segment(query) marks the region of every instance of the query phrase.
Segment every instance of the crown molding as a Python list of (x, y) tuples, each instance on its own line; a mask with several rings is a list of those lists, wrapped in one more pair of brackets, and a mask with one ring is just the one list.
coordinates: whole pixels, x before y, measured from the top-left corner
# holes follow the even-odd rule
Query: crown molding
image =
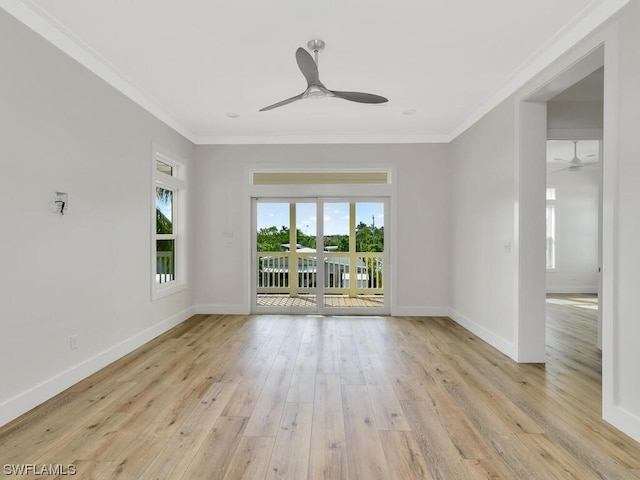
[(170, 113), (140, 87), (130, 80), (96, 52), (40, 9), (33, 2), (16, 0), (0, 0), (0, 7), (36, 33), (82, 65), (131, 100), (183, 136), (194, 143), (196, 136), (185, 127), (183, 123)]
[(537, 75), (608, 20), (629, 2), (629, 0), (603, 0), (596, 8), (587, 7), (580, 13), (563, 29), (536, 52), (514, 73), (468, 116), (464, 119), (450, 132), (451, 140), (455, 139), (498, 105), (525, 85)]
[(313, 135), (279, 134), (277, 135), (231, 135), (209, 136), (205, 135), (196, 137), (195, 142), (198, 145), (270, 144), (400, 144), (448, 143), (453, 138), (448, 134), (429, 134), (421, 135), (409, 134), (405, 135), (401, 134), (389, 135), (382, 134), (378, 135), (360, 134), (323, 134)]

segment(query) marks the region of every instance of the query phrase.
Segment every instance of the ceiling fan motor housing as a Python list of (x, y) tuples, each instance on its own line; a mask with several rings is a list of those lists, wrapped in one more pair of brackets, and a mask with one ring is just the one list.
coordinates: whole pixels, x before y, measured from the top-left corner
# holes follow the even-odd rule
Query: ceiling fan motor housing
[(324, 49), (325, 45), (325, 41), (318, 39), (312, 39), (314, 40), (310, 40), (307, 44), (308, 49), (313, 52), (320, 52)]

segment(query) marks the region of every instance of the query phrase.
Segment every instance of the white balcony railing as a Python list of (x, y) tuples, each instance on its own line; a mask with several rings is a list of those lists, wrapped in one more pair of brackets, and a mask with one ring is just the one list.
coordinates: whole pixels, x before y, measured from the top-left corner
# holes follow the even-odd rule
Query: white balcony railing
[(156, 251), (156, 284), (162, 284), (171, 281), (175, 280), (174, 257), (174, 252), (170, 251)]
[[(383, 294), (384, 265), (382, 252), (360, 252), (353, 254), (346, 252), (324, 252), (324, 294), (340, 294), (352, 296), (363, 295), (379, 295)], [(258, 252), (257, 283), (257, 294), (269, 294), (286, 293), (294, 295), (300, 293), (315, 293), (317, 285), (318, 268), (316, 256), (300, 252)], [(292, 271), (289, 267), (290, 263), (298, 266)]]

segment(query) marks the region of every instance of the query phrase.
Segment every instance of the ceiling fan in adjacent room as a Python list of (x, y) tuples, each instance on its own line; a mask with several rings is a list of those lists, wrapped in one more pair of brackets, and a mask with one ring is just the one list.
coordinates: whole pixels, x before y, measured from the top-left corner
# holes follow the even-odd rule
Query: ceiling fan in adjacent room
[(318, 53), (323, 50), (325, 43), (321, 40), (315, 39), (308, 42), (307, 46), (315, 55), (315, 60), (304, 48), (298, 48), (296, 52), (296, 58), (299, 68), (307, 81), (308, 87), (300, 94), (260, 109), (260, 111), (265, 111), (280, 107), (296, 101), (308, 98), (314, 98), (335, 97), (354, 102), (369, 104), (378, 104), (388, 102), (387, 98), (374, 94), (358, 92), (351, 92), (330, 90), (319, 80), (318, 63)]
[[(581, 159), (577, 154), (577, 145), (578, 141), (574, 140), (573, 142), (574, 146), (574, 154), (572, 159), (568, 160), (561, 158), (555, 158), (554, 160), (568, 164), (565, 168), (562, 168), (550, 173), (556, 173), (567, 170), (572, 171), (579, 171), (588, 166), (594, 165), (598, 162), (597, 158), (590, 161)], [(590, 158), (597, 157), (597, 154), (590, 154), (585, 157)]]

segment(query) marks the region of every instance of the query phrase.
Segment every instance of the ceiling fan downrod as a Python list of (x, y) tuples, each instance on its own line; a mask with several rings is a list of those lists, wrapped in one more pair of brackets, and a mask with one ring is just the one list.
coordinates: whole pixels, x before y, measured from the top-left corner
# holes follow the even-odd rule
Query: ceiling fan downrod
[(317, 39), (312, 39), (314, 40), (310, 40), (307, 44), (308, 49), (314, 53), (314, 57), (316, 65), (318, 65), (318, 54), (323, 50), (325, 46), (325, 42), (323, 40)]

